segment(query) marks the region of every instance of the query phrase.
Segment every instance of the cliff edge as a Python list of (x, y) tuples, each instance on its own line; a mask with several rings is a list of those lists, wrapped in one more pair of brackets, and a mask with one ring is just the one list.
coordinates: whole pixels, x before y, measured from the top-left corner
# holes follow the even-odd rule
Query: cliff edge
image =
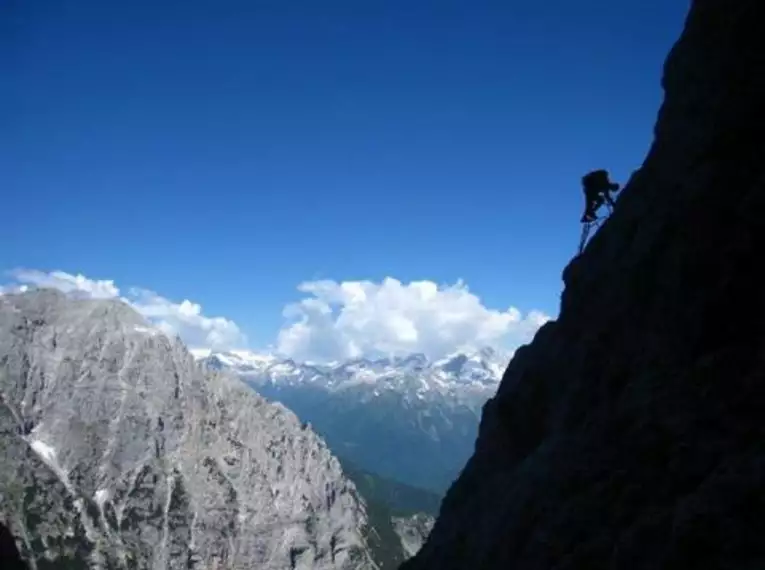
[(536, 570), (765, 568), (765, 345), (765, 289), (757, 277), (765, 254), (765, 6), (762, 0), (694, 0), (681, 35), (666, 60), (663, 79), (665, 97), (656, 122), (654, 142), (644, 162), (625, 187), (614, 212), (586, 248), (565, 270), (559, 319), (542, 327), (531, 344), (519, 350), (509, 365), (496, 396), (485, 405), (474, 454), (443, 501), (438, 519), (424, 547), (401, 570), (497, 569)]

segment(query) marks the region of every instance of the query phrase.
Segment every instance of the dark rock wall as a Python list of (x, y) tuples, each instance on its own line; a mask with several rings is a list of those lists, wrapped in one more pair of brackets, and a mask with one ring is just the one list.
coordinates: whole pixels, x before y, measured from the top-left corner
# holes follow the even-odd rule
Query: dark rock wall
[(15, 542), (15, 538), (4, 524), (0, 523), (0, 567), (4, 570), (27, 570), (26, 564), (22, 561), (21, 556)]
[(474, 454), (444, 500), (436, 526), (423, 549), (401, 570), (500, 569), (765, 569), (765, 286), (760, 276), (765, 265), (765, 8), (764, 0), (694, 0), (682, 34), (666, 60), (663, 81), (666, 96), (658, 115), (654, 142), (643, 165), (625, 186), (615, 211), (581, 255), (566, 267), (559, 319), (542, 327), (531, 344), (519, 350), (507, 369), (497, 396), (486, 404)]

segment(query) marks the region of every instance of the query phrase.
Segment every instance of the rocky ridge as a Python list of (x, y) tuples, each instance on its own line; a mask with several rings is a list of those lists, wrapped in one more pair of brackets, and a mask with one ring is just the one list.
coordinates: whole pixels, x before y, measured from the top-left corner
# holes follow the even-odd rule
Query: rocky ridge
[(73, 300), (54, 290), (0, 296), (0, 512), (33, 569), (51, 568), (138, 569), (202, 568), (233, 569), (375, 569), (365, 538), (367, 519), (365, 505), (324, 442), (282, 406), (268, 403), (236, 379), (201, 369), (181, 343), (157, 333), (133, 310), (119, 301)]
[(421, 548), (424, 542), (431, 530), (435, 521), (434, 517), (425, 513), (420, 513), (408, 516), (394, 517), (392, 518), (395, 531), (401, 538), (405, 553), (409, 557), (414, 556)]

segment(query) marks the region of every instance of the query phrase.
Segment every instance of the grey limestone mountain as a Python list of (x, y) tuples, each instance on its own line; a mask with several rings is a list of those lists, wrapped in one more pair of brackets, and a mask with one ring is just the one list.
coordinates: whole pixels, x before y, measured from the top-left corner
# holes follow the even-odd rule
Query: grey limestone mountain
[(665, 97), (655, 129), (655, 139), (644, 163), (627, 184), (614, 211), (584, 251), (566, 267), (559, 319), (540, 328), (531, 344), (519, 350), (507, 368), (496, 395), (484, 406), (475, 452), (445, 498), (432, 533), (417, 555), (402, 565), (402, 570), (578, 570), (765, 569), (765, 289), (761, 278), (765, 247), (765, 4), (762, 0), (693, 0), (682, 34), (666, 59), (663, 82)]
[(159, 334), (128, 306), (119, 301), (73, 300), (54, 290), (0, 296), (0, 518), (10, 527), (32, 568), (158, 569), (375, 569), (366, 540), (367, 516), (364, 502), (322, 440), (282, 406), (266, 402), (238, 380), (200, 368), (180, 342)]

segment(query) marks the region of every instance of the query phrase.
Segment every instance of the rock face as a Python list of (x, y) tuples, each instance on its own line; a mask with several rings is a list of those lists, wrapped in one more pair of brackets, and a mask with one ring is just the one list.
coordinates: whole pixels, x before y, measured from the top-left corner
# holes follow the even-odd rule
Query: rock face
[(0, 563), (4, 570), (27, 570), (26, 566), (23, 561), (17, 547), (15, 539), (6, 526), (0, 523)]
[(406, 517), (392, 517), (393, 525), (396, 532), (399, 535), (404, 551), (408, 557), (414, 556), (421, 548), (433, 526), (435, 521), (434, 517), (424, 513), (419, 513)]
[(443, 502), (435, 527), (421, 552), (401, 566), (405, 570), (496, 569), (533, 570), (594, 569), (765, 569), (765, 289), (758, 278), (765, 254), (765, 4), (760, 0), (694, 0), (682, 35), (666, 60), (663, 82), (665, 97), (655, 130), (655, 140), (642, 168), (630, 179), (611, 216), (582, 254), (564, 270), (565, 287), (558, 321), (541, 327), (532, 343), (518, 351), (507, 369), (497, 394), (484, 408), (474, 454)]
[(158, 569), (345, 569), (374, 568), (363, 537), (367, 523), (365, 506), (322, 440), (282, 406), (268, 403), (236, 379), (202, 370), (181, 344), (153, 331), (134, 310), (118, 301), (72, 300), (55, 291), (37, 291), (23, 294), (0, 296), (0, 517), (19, 540), (22, 552), (33, 568)]

